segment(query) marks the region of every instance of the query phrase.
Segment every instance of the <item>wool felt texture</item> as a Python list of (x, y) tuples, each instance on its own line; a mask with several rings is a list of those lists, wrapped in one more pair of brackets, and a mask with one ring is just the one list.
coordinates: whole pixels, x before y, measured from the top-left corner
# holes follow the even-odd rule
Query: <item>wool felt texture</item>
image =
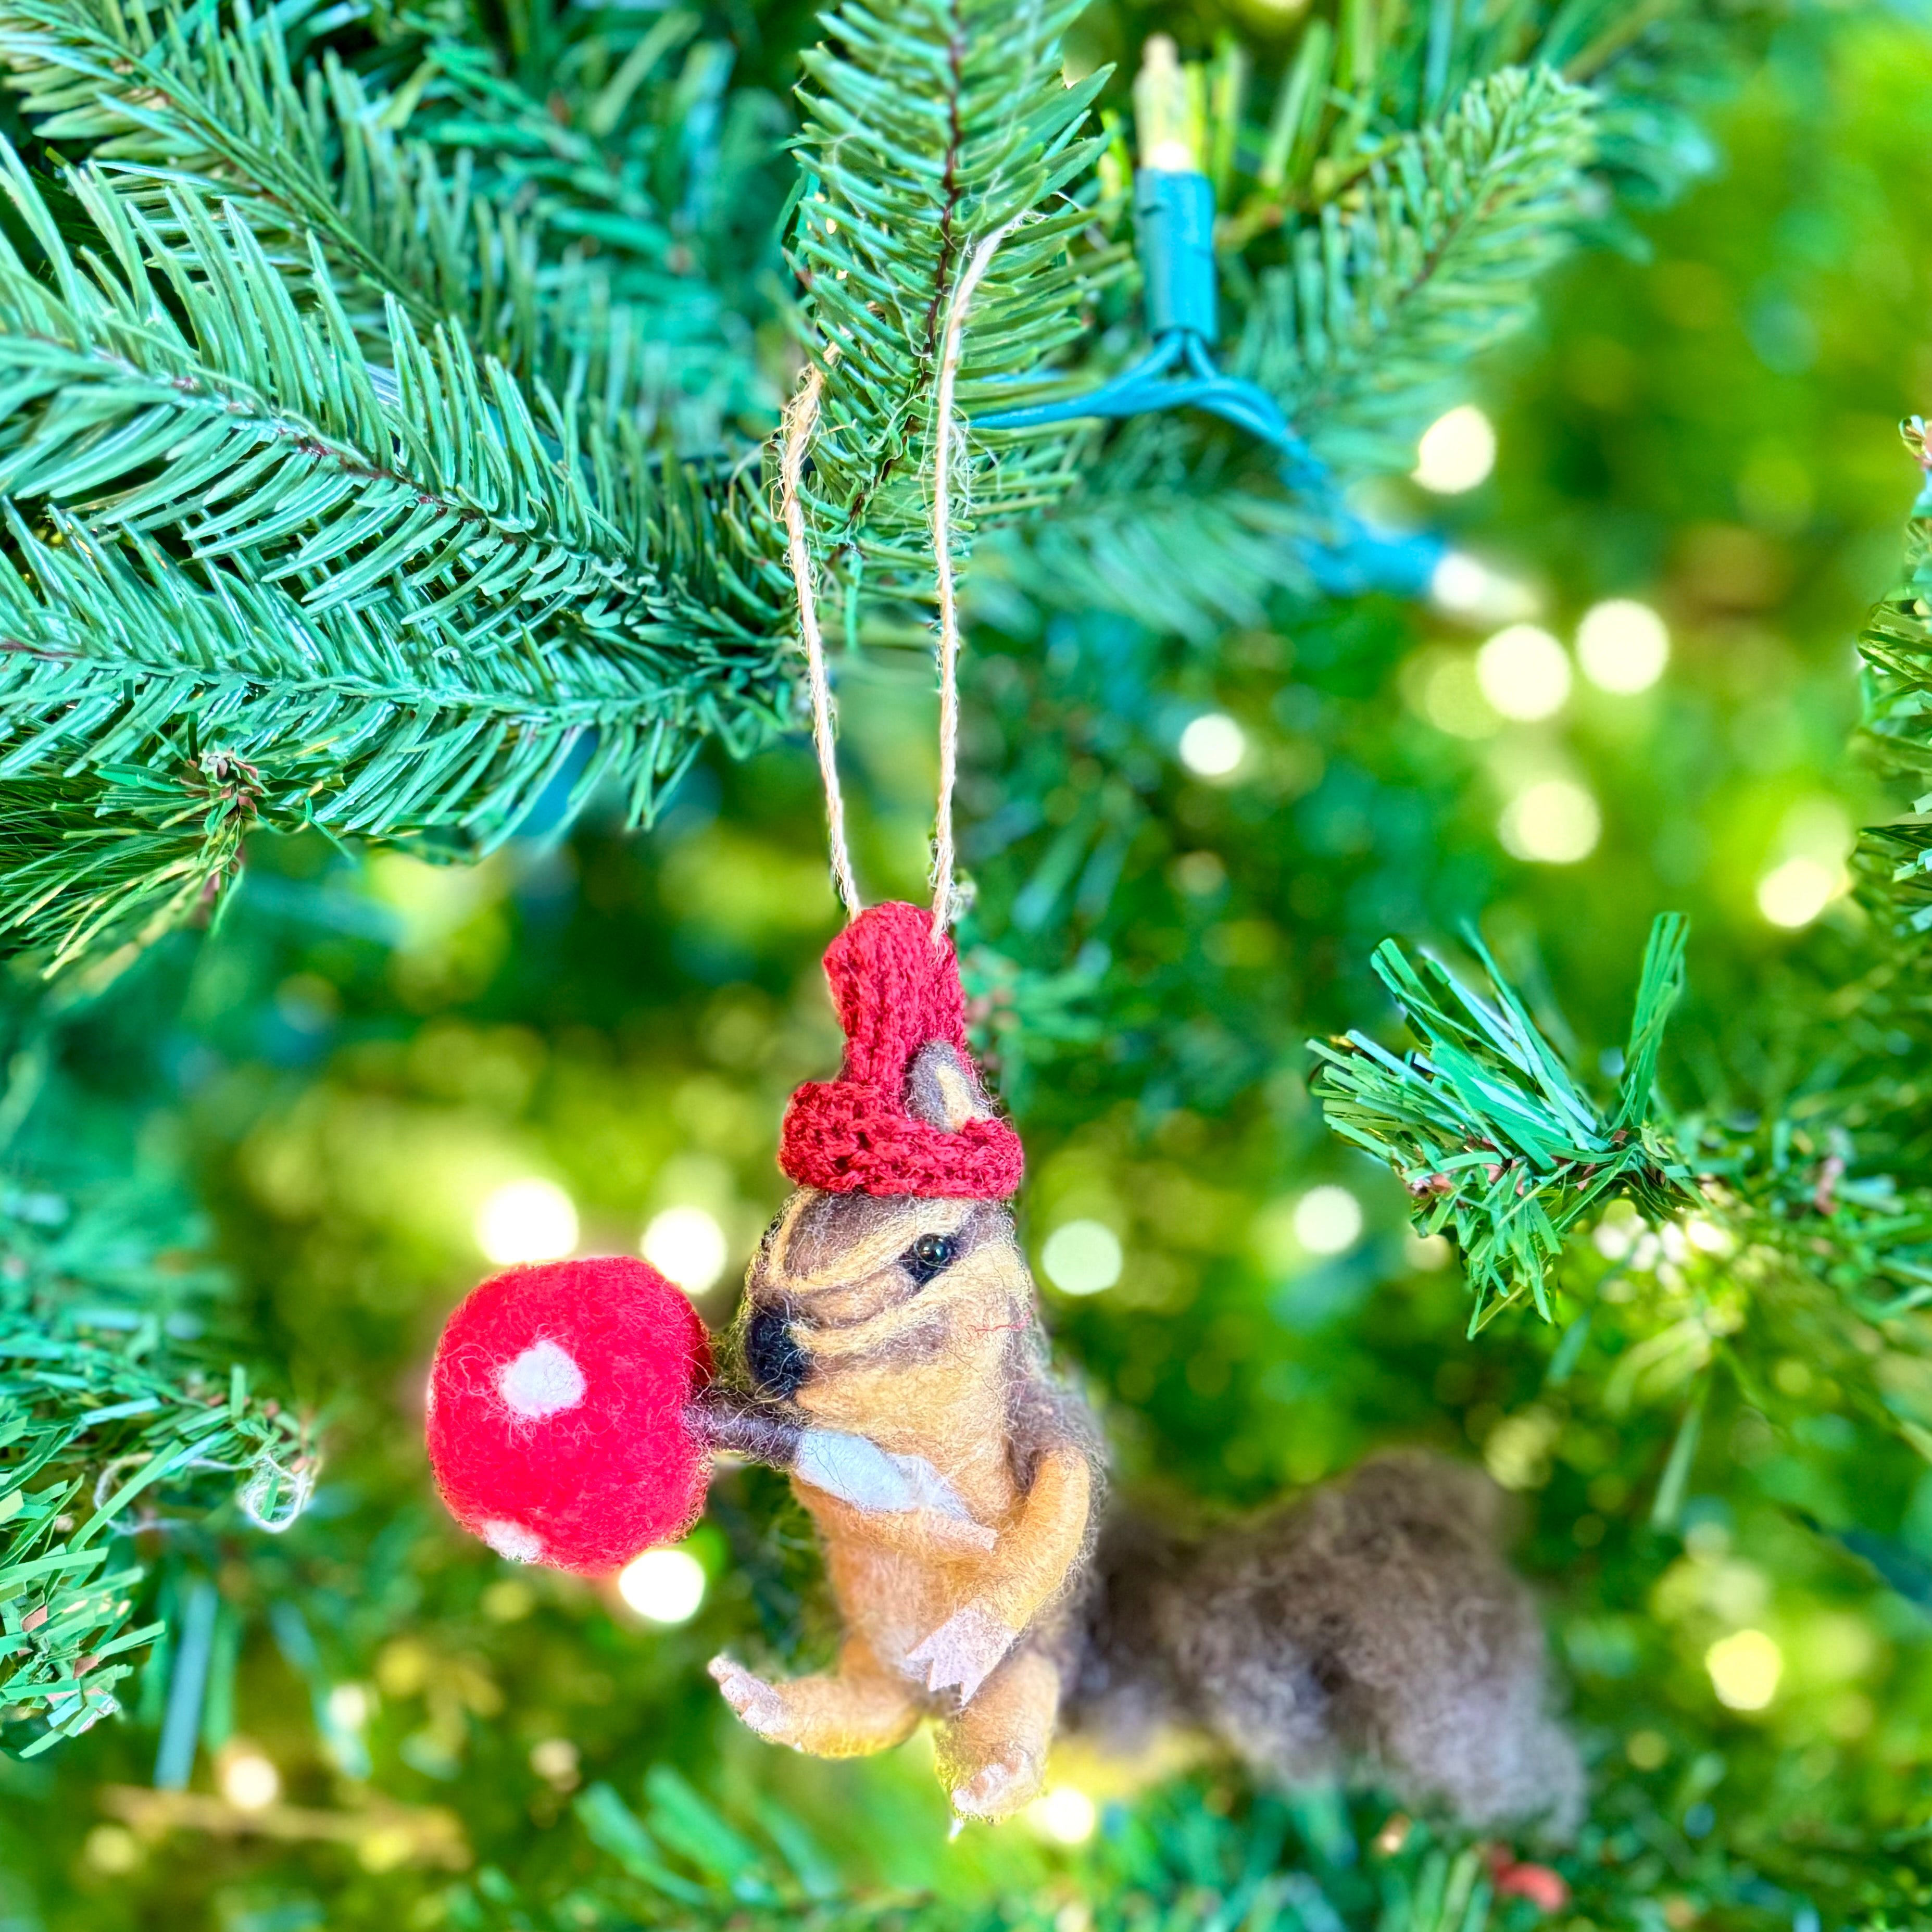
[(1142, 1752), (1169, 1729), (1192, 1732), (1241, 1759), (1264, 1781), (1294, 1785), (1360, 1774), (1416, 1804), (1442, 1804), (1480, 1829), (1537, 1822), (1553, 1837), (1567, 1836), (1581, 1814), (1583, 1781), (1575, 1745), (1552, 1714), (1543, 1629), (1529, 1592), (1502, 1561), (1503, 1496), (1482, 1473), (1420, 1454), (1379, 1457), (1288, 1508), (1194, 1543), (1125, 1518), (1110, 1526), (1075, 1640), (1065, 1652), (1070, 1722), (1120, 1755)]
[(689, 1299), (644, 1261), (618, 1256), (512, 1269), (482, 1284), (458, 1307), (444, 1329), (430, 1373), (427, 1424), (428, 1454), (444, 1500), (458, 1521), (506, 1556), (588, 1575), (608, 1574), (649, 1546), (682, 1537), (703, 1510), (709, 1475), (709, 1450), (686, 1409), (712, 1375), (710, 1339)]
[[(926, 1716), (938, 1720), (938, 1765), (957, 1814), (995, 1819), (1024, 1806), (1040, 1789), (1060, 1694), (1057, 1647), (1090, 1558), (1103, 1465), (1098, 1434), (1083, 1404), (1050, 1375), (1031, 1279), (1004, 1207), (970, 1198), (829, 1193), (806, 1189), (792, 1197), (754, 1262), (734, 1340), (755, 1385), (761, 1361), (810, 1428), (862, 1437), (934, 1476), (966, 1514), (928, 1501), (900, 1510), (860, 1508), (818, 1486), (806, 1458), (794, 1468), (794, 1490), (814, 1521), (845, 1634), (835, 1670), (811, 1678), (770, 1682), (727, 1657), (713, 1660), (712, 1673), (740, 1718), (762, 1736), (818, 1756), (857, 1756), (897, 1744)], [(939, 1083), (913, 1083), (910, 1102), (946, 1133), (958, 1097)]]
[(778, 1159), (781, 1168), (797, 1184), (828, 1193), (1003, 1200), (1018, 1188), (1024, 1162), (1020, 1138), (1011, 1125), (985, 1108), (953, 1127), (922, 1118), (908, 1106), (908, 1084), (922, 1050), (937, 1043), (950, 1050), (961, 1070), (971, 1069), (956, 953), (950, 938), (934, 937), (931, 914), (903, 902), (886, 902), (860, 914), (826, 950), (824, 965), (848, 1046), (838, 1078), (800, 1086), (785, 1114)]
[[(974, 1547), (992, 1541), (925, 1459), (893, 1455), (865, 1437), (808, 1426), (794, 1414), (697, 1378), (710, 1374), (709, 1342), (700, 1324), (689, 1375), (679, 1372), (696, 1322), (687, 1303), (644, 1264), (622, 1258), (518, 1271), (479, 1288), (448, 1324), (430, 1391), (430, 1452), (446, 1496), (458, 1517), (506, 1556), (602, 1573), (649, 1543), (681, 1534), (703, 1502), (703, 1467), (688, 1474), (696, 1498), (686, 1507), (665, 1508), (686, 1482), (687, 1453), (718, 1450), (800, 1473), (804, 1480), (865, 1510), (929, 1510), (960, 1522)], [(614, 1424), (628, 1446), (646, 1448), (614, 1467), (598, 1453), (598, 1435)], [(550, 1479), (580, 1482), (574, 1521), (560, 1525)], [(622, 1283), (614, 1346), (610, 1285)], [(639, 1379), (634, 1371), (646, 1354), (654, 1372)], [(566, 1438), (548, 1426), (568, 1418)], [(672, 1398), (687, 1383), (691, 1389), (680, 1407)], [(568, 1460), (583, 1448), (589, 1464)]]
[(735, 1392), (716, 1384), (699, 1390), (684, 1412), (686, 1426), (706, 1444), (775, 1468), (794, 1471), (801, 1480), (868, 1511), (900, 1512), (920, 1508), (970, 1523), (964, 1504), (925, 1458), (892, 1455), (868, 1438), (842, 1432), (810, 1428), (782, 1409), (749, 1401)]

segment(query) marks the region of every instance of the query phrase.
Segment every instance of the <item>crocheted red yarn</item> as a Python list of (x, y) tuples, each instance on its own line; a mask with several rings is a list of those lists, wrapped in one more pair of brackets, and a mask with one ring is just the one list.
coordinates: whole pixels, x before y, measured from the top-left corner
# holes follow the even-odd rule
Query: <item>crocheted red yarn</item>
[(515, 1268), (482, 1283), (460, 1305), (444, 1328), (431, 1371), (427, 1426), (428, 1454), (444, 1500), (460, 1523), (506, 1556), (592, 1576), (615, 1570), (646, 1547), (681, 1537), (704, 1509), (710, 1456), (686, 1426), (685, 1403), (711, 1376), (711, 1356), (705, 1328), (688, 1298), (643, 1260), (616, 1256)]
[(971, 1119), (953, 1132), (912, 1116), (904, 1104), (909, 1070), (920, 1050), (936, 1040), (950, 1045), (970, 1068), (956, 953), (950, 939), (933, 940), (931, 912), (901, 902), (887, 902), (864, 910), (832, 943), (824, 956), (825, 970), (848, 1045), (838, 1079), (802, 1084), (794, 1094), (784, 1122), (778, 1165), (793, 1181), (829, 1192), (1001, 1199), (1017, 1190), (1024, 1168), (1018, 1134), (1003, 1118)]

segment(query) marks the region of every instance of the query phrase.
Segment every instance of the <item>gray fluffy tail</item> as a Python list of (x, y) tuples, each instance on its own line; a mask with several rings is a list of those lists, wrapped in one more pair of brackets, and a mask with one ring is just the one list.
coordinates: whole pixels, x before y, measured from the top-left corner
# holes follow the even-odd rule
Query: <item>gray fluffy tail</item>
[(1292, 1784), (1340, 1778), (1372, 1778), (1414, 1804), (1442, 1803), (1478, 1828), (1538, 1822), (1557, 1837), (1574, 1830), (1582, 1804), (1582, 1775), (1574, 1743), (1550, 1712), (1544, 1633), (1531, 1594), (1499, 1553), (1504, 1498), (1481, 1474), (1425, 1454), (1382, 1456), (1278, 1513), (1198, 1543), (1184, 1543), (1124, 1519), (1103, 1535), (1079, 1651), (1069, 1676), (1067, 1720), (1102, 1744), (1132, 1750), (1170, 1726), (1208, 1735), (1268, 1780)]

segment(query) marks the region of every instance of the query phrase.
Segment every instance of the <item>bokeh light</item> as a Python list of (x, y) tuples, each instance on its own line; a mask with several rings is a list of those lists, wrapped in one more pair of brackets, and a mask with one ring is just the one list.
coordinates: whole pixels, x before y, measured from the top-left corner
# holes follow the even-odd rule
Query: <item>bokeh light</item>
[(668, 1208), (656, 1215), (645, 1228), (640, 1246), (644, 1258), (688, 1294), (700, 1295), (716, 1284), (729, 1258), (729, 1244), (724, 1229), (713, 1215), (697, 1205), (682, 1204)]
[(1539, 863), (1568, 864), (1582, 860), (1595, 848), (1601, 832), (1600, 812), (1594, 796), (1583, 788), (1567, 779), (1549, 778), (1531, 784), (1517, 794), (1505, 807), (1498, 823), (1498, 837), (1505, 850), (1517, 858)]
[(1576, 632), (1576, 653), (1586, 678), (1603, 690), (1616, 694), (1634, 694), (1651, 687), (1663, 674), (1670, 656), (1669, 632), (1661, 616), (1648, 606), (1634, 599), (1617, 598), (1600, 602), (1586, 612)]
[(1502, 716), (1521, 722), (1534, 722), (1553, 716), (1569, 698), (1572, 680), (1569, 658), (1558, 640), (1545, 628), (1526, 623), (1510, 626), (1492, 635), (1480, 649), (1476, 658), (1477, 678), (1484, 698)]
[(1105, 1223), (1090, 1219), (1076, 1219), (1062, 1224), (1050, 1232), (1041, 1249), (1041, 1267), (1051, 1283), (1064, 1294), (1080, 1297), (1099, 1293), (1116, 1285), (1123, 1271), (1124, 1253), (1118, 1237)]
[(1431, 424), (1420, 438), (1413, 480), (1424, 489), (1437, 494), (1460, 494), (1478, 487), (1492, 472), (1498, 452), (1496, 429), (1486, 414), (1475, 404), (1464, 404), (1450, 410)]
[(1179, 757), (1186, 768), (1200, 777), (1219, 778), (1230, 776), (1239, 767), (1246, 756), (1246, 737), (1238, 722), (1223, 712), (1210, 712), (1194, 718), (1182, 731), (1178, 744)]
[(1425, 1234), (1412, 1230), (1405, 1235), (1403, 1249), (1404, 1259), (1410, 1267), (1420, 1271), (1436, 1271), (1448, 1266), (1454, 1258), (1454, 1250), (1448, 1238), (1439, 1233)]
[(539, 1740), (530, 1749), (529, 1762), (532, 1770), (558, 1790), (568, 1792), (580, 1781), (580, 1750), (574, 1742), (566, 1737), (550, 1736)]
[(1352, 1247), (1360, 1236), (1365, 1222), (1362, 1209), (1355, 1196), (1345, 1186), (1328, 1183), (1310, 1190), (1296, 1204), (1292, 1219), (1293, 1233), (1301, 1246), (1310, 1253), (1324, 1256), (1340, 1253)]
[(1706, 1652), (1705, 1661), (1718, 1700), (1729, 1708), (1752, 1712), (1767, 1708), (1774, 1697), (1784, 1669), (1782, 1652), (1773, 1638), (1760, 1630), (1747, 1628), (1713, 1642)]
[(1843, 889), (1843, 871), (1808, 855), (1800, 854), (1786, 860), (1765, 875), (1759, 882), (1756, 897), (1760, 913), (1768, 922), (1782, 928), (1796, 929), (1813, 922)]
[(1092, 1798), (1075, 1786), (1063, 1785), (1050, 1789), (1029, 1808), (1029, 1817), (1042, 1834), (1054, 1842), (1070, 1845), (1080, 1844), (1091, 1838), (1097, 1826), (1097, 1809)]
[(644, 1551), (620, 1571), (616, 1581), (619, 1595), (632, 1611), (646, 1622), (669, 1628), (688, 1622), (702, 1604), (707, 1586), (704, 1567), (688, 1551), (675, 1548), (660, 1548)]
[(96, 1870), (110, 1876), (120, 1876), (132, 1872), (142, 1863), (145, 1849), (134, 1833), (123, 1826), (104, 1823), (90, 1828), (84, 1841), (83, 1854), (87, 1863)]
[(351, 1731), (362, 1729), (369, 1720), (374, 1712), (374, 1695), (367, 1686), (352, 1682), (334, 1684), (328, 1693), (327, 1707), (331, 1722), (340, 1729)]
[(1482, 692), (1470, 653), (1436, 647), (1418, 654), (1404, 668), (1402, 689), (1411, 706), (1435, 728), (1451, 736), (1478, 742), (1495, 736), (1504, 722)]
[(262, 1810), (273, 1804), (281, 1794), (281, 1780), (275, 1766), (261, 1751), (248, 1745), (232, 1745), (220, 1760), (217, 1778), (223, 1797), (238, 1809), (247, 1811)]
[(489, 1262), (503, 1266), (560, 1258), (571, 1253), (578, 1241), (579, 1225), (576, 1208), (568, 1195), (554, 1182), (532, 1176), (508, 1183), (494, 1190), (485, 1199), (476, 1219), (475, 1238), (478, 1247)]
[(1430, 587), (1430, 598), (1440, 611), (1472, 624), (1500, 624), (1533, 617), (1540, 607), (1536, 594), (1530, 586), (1466, 553), (1453, 550), (1445, 553), (1432, 572)]

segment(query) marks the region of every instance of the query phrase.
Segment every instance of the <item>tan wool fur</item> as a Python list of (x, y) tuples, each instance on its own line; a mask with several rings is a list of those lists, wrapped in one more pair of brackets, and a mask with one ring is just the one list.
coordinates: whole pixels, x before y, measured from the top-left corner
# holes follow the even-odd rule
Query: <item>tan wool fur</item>
[[(1094, 1430), (1082, 1406), (1049, 1376), (1032, 1282), (1006, 1210), (997, 1202), (824, 1194), (800, 1190), (776, 1222), (751, 1270), (739, 1333), (776, 1316), (810, 1366), (788, 1395), (809, 1426), (865, 1436), (894, 1455), (924, 1458), (952, 1489), (966, 1513), (862, 1510), (795, 1478), (796, 1493), (815, 1521), (847, 1637), (832, 1672), (773, 1684), (722, 1658), (712, 1670), (739, 1716), (760, 1734), (815, 1756), (863, 1755), (898, 1743), (927, 1715), (940, 1720), (939, 1768), (959, 1815), (988, 1819), (1007, 1815), (1038, 1793), (1055, 1724), (1071, 1592), (1090, 1555), (1100, 1470)], [(904, 1262), (925, 1236), (943, 1237), (954, 1257), (928, 1280), (915, 1280)]]
[[(999, 1201), (802, 1190), (788, 1202), (752, 1264), (730, 1348), (748, 1387), (730, 1396), (736, 1424), (760, 1417), (791, 1443), (794, 1490), (816, 1524), (844, 1637), (831, 1671), (773, 1682), (722, 1656), (711, 1670), (734, 1712), (760, 1736), (818, 1756), (866, 1755), (899, 1744), (927, 1717), (938, 1723), (937, 1765), (958, 1816), (993, 1820), (1021, 1809), (1040, 1790), (1056, 1727), (1063, 1720), (1134, 1756), (1180, 1736), (1240, 1759), (1267, 1780), (1291, 1783), (1365, 1775), (1484, 1826), (1540, 1817), (1559, 1835), (1576, 1818), (1582, 1785), (1574, 1746), (1550, 1713), (1543, 1636), (1532, 1600), (1502, 1560), (1500, 1496), (1480, 1475), (1424, 1456), (1385, 1458), (1273, 1515), (1195, 1540), (1118, 1514), (1100, 1541), (1102, 1441), (1086, 1405), (1051, 1373), (1035, 1290), (1007, 1208)], [(909, 1067), (904, 1100), (909, 1114), (948, 1132), (992, 1110), (968, 1061), (935, 1041)], [(858, 1438), (874, 1462), (839, 1460), (835, 1445)], [(865, 1468), (898, 1471), (882, 1487)]]

